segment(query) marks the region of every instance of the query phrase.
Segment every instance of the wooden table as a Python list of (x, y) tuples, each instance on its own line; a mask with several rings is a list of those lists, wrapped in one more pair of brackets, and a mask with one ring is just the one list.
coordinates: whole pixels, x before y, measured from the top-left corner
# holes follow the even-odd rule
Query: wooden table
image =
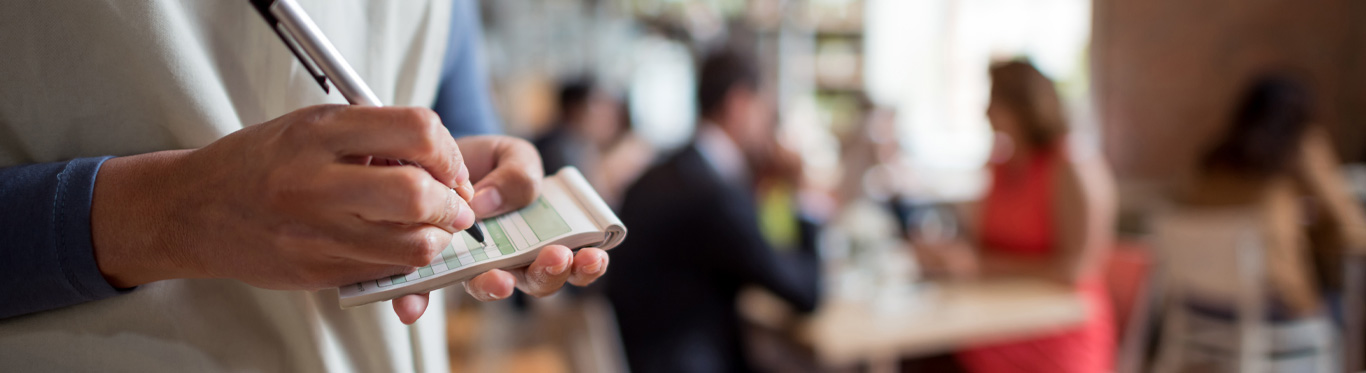
[(811, 349), (819, 363), (828, 367), (846, 367), (866, 362), (872, 371), (893, 371), (900, 358), (947, 352), (964, 345), (1026, 337), (1076, 325), (1086, 318), (1084, 301), (1071, 290), (1061, 285), (1033, 279), (999, 279), (983, 281), (933, 284), (922, 292), (906, 294), (901, 307), (888, 307), (869, 300), (830, 299), (813, 314), (792, 318), (781, 301), (762, 291), (748, 291), (742, 294), (741, 311), (746, 319), (761, 326), (785, 328), (796, 342)]

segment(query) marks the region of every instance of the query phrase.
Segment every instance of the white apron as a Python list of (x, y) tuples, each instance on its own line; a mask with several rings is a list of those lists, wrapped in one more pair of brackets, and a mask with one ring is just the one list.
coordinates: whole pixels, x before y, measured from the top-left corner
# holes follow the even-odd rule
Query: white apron
[[(246, 0), (28, 0), (0, 2), (0, 167), (102, 155), (128, 155), (163, 150), (201, 147), (235, 131), (313, 104), (346, 102), (334, 91), (326, 96)], [(271, 371), (312, 372), (447, 371), (443, 299), (435, 292), (426, 316), (412, 328), (401, 324), (387, 302), (344, 311), (337, 307), (335, 291), (310, 292), (261, 290), (230, 280), (173, 280), (144, 285), (127, 295), (0, 321), (0, 371)], [(428, 106), (434, 101), (449, 29), (451, 3), (444, 1), (299, 0), (382, 101), (391, 105)]]

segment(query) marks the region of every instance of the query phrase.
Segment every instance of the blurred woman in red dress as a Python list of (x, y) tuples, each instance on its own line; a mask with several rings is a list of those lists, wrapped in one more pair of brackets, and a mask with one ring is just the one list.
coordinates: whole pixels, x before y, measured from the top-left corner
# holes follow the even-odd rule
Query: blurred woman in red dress
[(978, 210), (975, 242), (941, 243), (919, 242), (916, 251), (925, 269), (943, 271), (960, 277), (993, 276), (1046, 278), (1075, 288), (1088, 305), (1086, 321), (1077, 326), (1035, 337), (967, 348), (957, 354), (960, 364), (970, 372), (1013, 372), (1088, 373), (1113, 371), (1114, 327), (1109, 303), (1099, 269), (1112, 240), (1115, 203), (1113, 180), (1100, 156), (1067, 149), (1068, 130), (1058, 95), (1052, 83), (1028, 62), (1008, 62), (991, 67), (992, 89), (987, 114), (998, 139), (990, 167), (992, 182)]

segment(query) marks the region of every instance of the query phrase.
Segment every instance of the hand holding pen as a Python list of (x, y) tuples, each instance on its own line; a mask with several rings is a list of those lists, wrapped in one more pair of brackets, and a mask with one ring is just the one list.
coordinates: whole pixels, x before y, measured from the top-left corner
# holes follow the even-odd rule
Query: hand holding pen
[[(505, 136), (472, 136), (454, 140), (434, 112), (428, 108), (321, 105), (302, 108), (258, 124), (249, 124), (200, 148), (151, 152), (110, 158), (98, 167), (98, 180), (90, 194), (89, 229), (94, 266), (112, 287), (125, 289), (164, 280), (209, 278), (230, 279), (259, 288), (286, 290), (319, 290), (397, 274), (406, 274), (437, 259), (455, 234), (475, 223), (475, 215), (492, 216), (526, 206), (537, 195), (541, 172), (539, 156), (527, 141)], [(562, 246), (545, 248), (527, 269), (489, 270), (466, 283), (466, 291), (480, 301), (507, 298), (515, 287), (537, 297), (553, 293), (566, 283), (585, 285), (603, 274), (607, 266), (606, 252), (588, 247), (575, 253)], [(410, 324), (423, 314), (429, 298), (423, 293), (397, 298), (392, 304), (398, 320)], [(362, 165), (371, 158), (412, 160), (423, 167), (374, 167)], [(469, 201), (457, 191), (474, 179), (473, 194)]]
[[(252, 4), (287, 46), (310, 72), (325, 92), (329, 91), (328, 78), (337, 86), (338, 90), (352, 105), (371, 106), (383, 106), (379, 99), (297, 3), (292, 0), (252, 0)], [(466, 203), (472, 200), (474, 191), (469, 179), (469, 171), (461, 161), (457, 187), (453, 188)], [(485, 242), (484, 234), (477, 223), (465, 231), (482, 244)], [(380, 159), (385, 165), (407, 165), (411, 163), (400, 159)]]
[[(543, 172), (539, 155), (526, 140), (503, 136), (472, 136), (454, 140), (459, 149), (450, 149), (451, 164), (461, 165), (455, 179), (448, 180), (437, 176), (445, 173), (429, 169), (444, 162), (431, 163), (410, 157), (372, 153), (380, 163), (391, 164), (413, 160), (430, 171), (434, 179), (448, 184), (447, 196), (458, 194), (460, 198), (448, 198), (447, 204), (426, 202), (416, 205), (400, 201), (399, 206), (422, 207), (418, 210), (453, 212), (456, 225), (471, 227), (466, 231), (481, 242), (485, 242), (482, 232), (472, 220), (464, 226), (466, 210), (480, 216), (493, 216), (526, 206), (539, 194), (539, 185)], [(563, 246), (556, 245), (544, 248), (529, 267), (509, 270), (490, 270), (465, 283), (465, 290), (477, 299), (487, 301), (507, 298), (515, 288), (534, 296), (546, 296), (558, 291), (564, 284), (587, 285), (604, 274), (608, 265), (608, 254), (597, 248), (583, 248), (576, 253)], [(357, 105), (379, 106), (379, 101), (363, 83), (293, 0), (251, 0), (254, 6), (326, 92), (329, 79), (350, 102)], [(428, 300), (426, 294), (416, 294), (394, 299), (393, 308), (403, 322), (412, 323), (424, 312)], [(438, 126), (423, 127), (441, 134), (428, 132), (421, 137), (449, 141), (450, 135), (429, 110), (395, 109), (403, 111), (426, 113)], [(412, 185), (413, 178), (400, 177), (389, 182), (398, 185)], [(395, 169), (420, 172), (419, 167), (371, 167), (377, 169)], [(381, 127), (409, 121), (387, 122), (379, 119), (377, 127)], [(475, 158), (462, 158), (460, 150), (471, 151)], [(425, 251), (429, 262), (440, 251)], [(378, 144), (354, 144), (363, 147), (372, 147)], [(418, 146), (425, 150), (445, 149)], [(399, 130), (417, 129), (404, 125)], [(470, 180), (478, 180), (473, 187), (469, 187)], [(412, 190), (399, 188), (402, 194)], [(382, 241), (375, 245), (386, 246)]]

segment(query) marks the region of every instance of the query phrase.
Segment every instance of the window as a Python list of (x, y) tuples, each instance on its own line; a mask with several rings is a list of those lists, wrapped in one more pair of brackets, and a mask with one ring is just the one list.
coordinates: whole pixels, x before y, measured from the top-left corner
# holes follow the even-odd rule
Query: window
[(1090, 2), (1086, 0), (867, 0), (865, 82), (870, 96), (874, 101), (897, 109), (900, 135), (913, 164), (932, 169), (977, 169), (985, 163), (991, 143), (992, 134), (984, 113), (990, 86), (987, 70), (993, 61), (1021, 57), (1028, 58), (1045, 74), (1057, 82), (1075, 127), (1085, 131), (1084, 115), (1076, 115), (1087, 105), (1088, 85), (1086, 55), (1090, 31)]

